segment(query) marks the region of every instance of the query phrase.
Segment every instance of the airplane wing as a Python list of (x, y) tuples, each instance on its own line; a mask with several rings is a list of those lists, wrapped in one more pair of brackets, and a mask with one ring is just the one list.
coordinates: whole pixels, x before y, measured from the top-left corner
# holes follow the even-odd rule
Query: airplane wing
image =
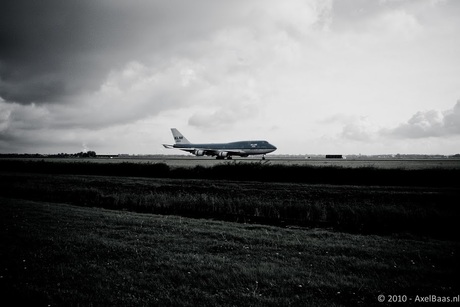
[(209, 149), (197, 148), (192, 147), (182, 148), (178, 148), (173, 146), (175, 145), (165, 144), (161, 144), (165, 147), (163, 148), (172, 149), (177, 149), (188, 152), (194, 154), (197, 150), (200, 151), (207, 152), (208, 150)]
[(200, 155), (218, 156), (219, 154), (224, 152), (228, 155), (238, 155), (246, 153), (242, 150), (235, 149), (231, 150), (216, 149), (206, 148), (193, 147), (181, 148), (174, 147), (174, 145), (164, 144), (162, 144), (165, 148), (170, 149), (177, 149), (191, 153), (191, 154)]

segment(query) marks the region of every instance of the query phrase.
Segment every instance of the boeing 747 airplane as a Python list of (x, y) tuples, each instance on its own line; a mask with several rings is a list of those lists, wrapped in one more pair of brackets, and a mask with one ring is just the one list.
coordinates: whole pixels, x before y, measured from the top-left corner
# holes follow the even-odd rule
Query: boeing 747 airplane
[(164, 147), (170, 149), (177, 149), (188, 152), (197, 156), (216, 156), (216, 159), (230, 159), (234, 156), (248, 157), (250, 155), (263, 155), (261, 159), (265, 159), (265, 154), (275, 151), (277, 148), (266, 141), (262, 140), (258, 140), (242, 141), (226, 143), (217, 143), (203, 144), (191, 143), (175, 128), (171, 128), (172, 133), (175, 141), (174, 145), (163, 144)]

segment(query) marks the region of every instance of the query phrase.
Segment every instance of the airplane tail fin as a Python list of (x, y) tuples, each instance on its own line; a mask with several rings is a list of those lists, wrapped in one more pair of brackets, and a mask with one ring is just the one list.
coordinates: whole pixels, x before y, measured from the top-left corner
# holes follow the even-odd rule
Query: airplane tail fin
[(176, 144), (190, 144), (190, 142), (175, 128), (171, 128), (172, 133)]

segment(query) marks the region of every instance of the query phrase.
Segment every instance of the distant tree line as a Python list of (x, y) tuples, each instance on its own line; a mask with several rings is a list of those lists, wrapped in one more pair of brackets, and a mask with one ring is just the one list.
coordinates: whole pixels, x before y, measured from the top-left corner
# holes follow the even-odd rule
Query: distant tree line
[(95, 151), (87, 151), (85, 152), (74, 153), (70, 154), (68, 153), (46, 154), (27, 154), (29, 153), (21, 154), (14, 153), (4, 154), (0, 154), (0, 158), (41, 158), (45, 157), (56, 158), (92, 158), (96, 157), (97, 155)]
[[(59, 154), (54, 157), (78, 157), (85, 158), (92, 157), (96, 157), (96, 152), (94, 151), (87, 151), (85, 152), (81, 152), (72, 154), (62, 153)], [(52, 156), (51, 154), (50, 156)]]

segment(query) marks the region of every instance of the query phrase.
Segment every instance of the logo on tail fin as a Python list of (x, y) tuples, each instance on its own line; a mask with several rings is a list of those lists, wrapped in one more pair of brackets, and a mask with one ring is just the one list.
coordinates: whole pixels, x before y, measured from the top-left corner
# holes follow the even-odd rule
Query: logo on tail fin
[(171, 128), (172, 133), (176, 144), (190, 144), (190, 142), (175, 128)]

